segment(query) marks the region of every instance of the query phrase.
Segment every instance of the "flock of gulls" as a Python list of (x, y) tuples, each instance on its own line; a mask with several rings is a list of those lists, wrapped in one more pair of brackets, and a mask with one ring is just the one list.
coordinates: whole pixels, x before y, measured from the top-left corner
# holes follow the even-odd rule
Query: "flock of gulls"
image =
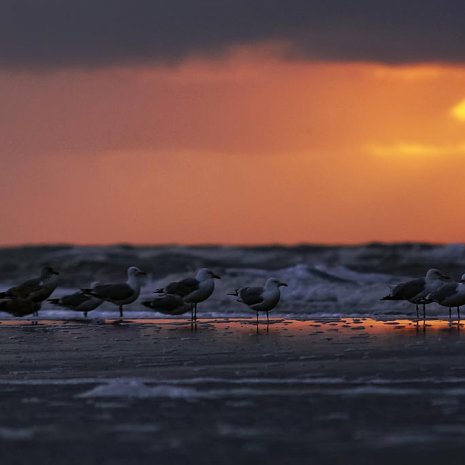
[[(127, 269), (127, 281), (118, 283), (92, 283), (90, 287), (58, 298), (50, 298), (59, 283), (58, 277), (59, 273), (49, 266), (45, 266), (37, 278), (27, 280), (0, 293), (0, 311), (5, 312), (15, 317), (22, 317), (30, 315), (37, 317), (44, 301), (60, 307), (83, 313), (85, 317), (104, 302), (109, 302), (118, 307), (120, 322), (124, 315), (124, 306), (135, 302), (139, 297), (146, 273), (134, 265)], [(430, 269), (424, 277), (403, 282), (393, 287), (390, 293), (381, 300), (402, 300), (415, 304), (418, 321), (420, 305), (423, 310), (423, 320), (426, 319), (426, 305), (435, 302), (449, 308), (449, 319), (452, 319), (452, 308), (457, 308), (457, 319), (460, 320), (460, 307), (465, 304), (465, 273), (459, 282), (455, 282), (448, 275), (437, 269)], [(191, 325), (197, 325), (197, 305), (208, 299), (214, 292), (216, 279), (221, 277), (206, 268), (201, 268), (195, 275), (169, 284), (165, 287), (154, 291), (155, 297), (141, 302), (146, 307), (156, 312), (166, 315), (181, 315), (187, 313), (191, 313)], [(257, 328), (259, 312), (265, 312), (269, 325), (269, 312), (277, 306), (281, 298), (280, 288), (288, 285), (275, 277), (269, 277), (263, 287), (242, 287), (228, 294), (255, 312)], [(33, 319), (33, 324), (37, 324), (37, 320)]]
[[(59, 282), (58, 277), (59, 273), (49, 266), (45, 266), (42, 270), (39, 277), (25, 281), (0, 293), (0, 310), (16, 317), (22, 317), (30, 315), (37, 317), (43, 302), (47, 301), (52, 304), (78, 312), (82, 312), (87, 319), (88, 312), (96, 309), (104, 302), (110, 302), (118, 307), (120, 320), (124, 317), (124, 306), (135, 302), (139, 297), (146, 273), (133, 265), (127, 269), (127, 282), (113, 283), (104, 283), (95, 282), (88, 288), (83, 288), (76, 292), (57, 298), (49, 298), (57, 287)], [(215, 280), (221, 277), (206, 268), (201, 268), (194, 277), (190, 277), (168, 284), (165, 288), (161, 288), (154, 291), (156, 295), (153, 299), (142, 301), (142, 305), (156, 312), (167, 315), (180, 315), (191, 312), (191, 324), (196, 326), (197, 320), (197, 305), (206, 300), (213, 294), (215, 287)], [(267, 323), (269, 323), (268, 312), (275, 308), (280, 300), (280, 287), (288, 285), (275, 278), (268, 278), (263, 287), (245, 287), (237, 289), (232, 293), (227, 295), (235, 296), (237, 301), (246, 305), (251, 309), (257, 312), (257, 328), (258, 326), (258, 313), (262, 311), (267, 313)], [(33, 320), (33, 324), (37, 324), (37, 320)]]
[(421, 304), (423, 311), (423, 320), (426, 320), (426, 305), (435, 302), (441, 305), (449, 308), (449, 319), (451, 319), (452, 308), (456, 308), (457, 312), (457, 318), (460, 322), (460, 307), (465, 304), (465, 274), (463, 274), (460, 281), (456, 282), (448, 275), (437, 269), (429, 269), (424, 278), (419, 278), (403, 282), (393, 287), (388, 295), (382, 298), (382, 300), (404, 300), (416, 305), (416, 309), (417, 321), (419, 318), (419, 307)]

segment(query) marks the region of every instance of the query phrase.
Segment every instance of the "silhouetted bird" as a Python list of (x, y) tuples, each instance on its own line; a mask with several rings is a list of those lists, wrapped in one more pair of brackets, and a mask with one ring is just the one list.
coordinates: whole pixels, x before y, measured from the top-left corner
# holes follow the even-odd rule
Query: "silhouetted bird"
[[(30, 299), (19, 297), (11, 297), (9, 298), (4, 298), (0, 299), (0, 311), (4, 312), (16, 317), (23, 317), (29, 315), (36, 315), (38, 310), (40, 309), (40, 302), (36, 302)], [(31, 324), (37, 324), (37, 321), (33, 320)]]
[(456, 307), (458, 320), (460, 320), (460, 307), (465, 305), (465, 274), (463, 274), (460, 282), (456, 283), (449, 283), (442, 285), (439, 289), (428, 294), (426, 298), (433, 300), (441, 305), (449, 308), (449, 319), (451, 319), (451, 311), (452, 307)]
[(155, 311), (167, 315), (181, 315), (188, 312), (192, 312), (193, 304), (184, 302), (181, 296), (171, 294), (167, 294), (148, 301), (143, 301), (142, 305)]
[(27, 299), (39, 304), (34, 313), (35, 317), (40, 308), (40, 304), (50, 296), (56, 288), (58, 284), (58, 277), (59, 273), (49, 266), (42, 267), (41, 275), (36, 278), (30, 279), (18, 285), (11, 288), (4, 292), (0, 293), (0, 298), (5, 297), (24, 299)]
[[(98, 298), (91, 295), (89, 295), (82, 291), (78, 291), (71, 294), (65, 295), (59, 298), (51, 299), (47, 300), (52, 304), (75, 311), (84, 313), (84, 317), (87, 318), (88, 312), (94, 310), (98, 307), (103, 303), (103, 299)], [(91, 284), (91, 289), (94, 289), (101, 283), (95, 282)]]
[(423, 305), (423, 316), (425, 319), (425, 305), (434, 301), (428, 297), (429, 294), (439, 289), (444, 283), (451, 282), (451, 278), (447, 275), (437, 269), (430, 269), (426, 274), (425, 278), (419, 278), (401, 283), (392, 288), (391, 293), (380, 300), (406, 300), (416, 305), (417, 320), (419, 316), (418, 311), (418, 305)]

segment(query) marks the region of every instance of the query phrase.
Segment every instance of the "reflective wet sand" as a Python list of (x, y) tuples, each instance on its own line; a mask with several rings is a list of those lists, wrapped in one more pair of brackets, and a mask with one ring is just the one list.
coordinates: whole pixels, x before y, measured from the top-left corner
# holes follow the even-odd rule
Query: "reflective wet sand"
[(118, 325), (116, 320), (76, 321), (40, 320), (36, 327), (24, 320), (1, 320), (0, 328), (0, 450), (3, 463), (93, 464), (162, 463), (308, 463), (325, 464), (432, 463), (457, 461), (465, 452), (465, 327), (457, 322), (438, 320), (417, 323), (411, 320), (379, 320), (363, 318), (342, 318), (302, 321), (286, 320), (274, 317), (269, 327), (262, 320), (257, 334), (254, 319), (201, 319), (195, 332), (187, 320), (130, 320)]

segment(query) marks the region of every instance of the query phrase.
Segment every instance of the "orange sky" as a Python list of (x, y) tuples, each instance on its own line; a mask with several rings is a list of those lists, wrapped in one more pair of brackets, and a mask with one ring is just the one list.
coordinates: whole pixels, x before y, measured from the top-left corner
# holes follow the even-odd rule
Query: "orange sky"
[(238, 51), (228, 58), (207, 61), (192, 60), (173, 68), (143, 68), (0, 74), (0, 160), (3, 221), (0, 230), (0, 244), (56, 242), (89, 243), (226, 243), (231, 244), (316, 242), (321, 243), (345, 243), (416, 240), (453, 242), (465, 240), (465, 221), (460, 200), (465, 197), (465, 68), (437, 65), (387, 67), (383, 65), (294, 62), (271, 57), (263, 51)]

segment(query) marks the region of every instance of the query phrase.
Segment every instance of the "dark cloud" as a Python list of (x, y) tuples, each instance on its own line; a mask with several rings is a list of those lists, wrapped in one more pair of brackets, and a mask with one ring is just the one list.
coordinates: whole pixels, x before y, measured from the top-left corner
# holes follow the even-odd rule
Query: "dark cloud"
[(287, 41), (289, 56), (317, 60), (360, 60), (393, 63), (433, 61), (454, 62), (465, 62), (465, 2), (460, 0), (260, 0), (18, 0), (0, 0), (0, 65), (3, 69), (103, 66), (137, 63), (172, 63), (193, 55), (209, 56), (222, 53), (232, 46), (270, 40)]

